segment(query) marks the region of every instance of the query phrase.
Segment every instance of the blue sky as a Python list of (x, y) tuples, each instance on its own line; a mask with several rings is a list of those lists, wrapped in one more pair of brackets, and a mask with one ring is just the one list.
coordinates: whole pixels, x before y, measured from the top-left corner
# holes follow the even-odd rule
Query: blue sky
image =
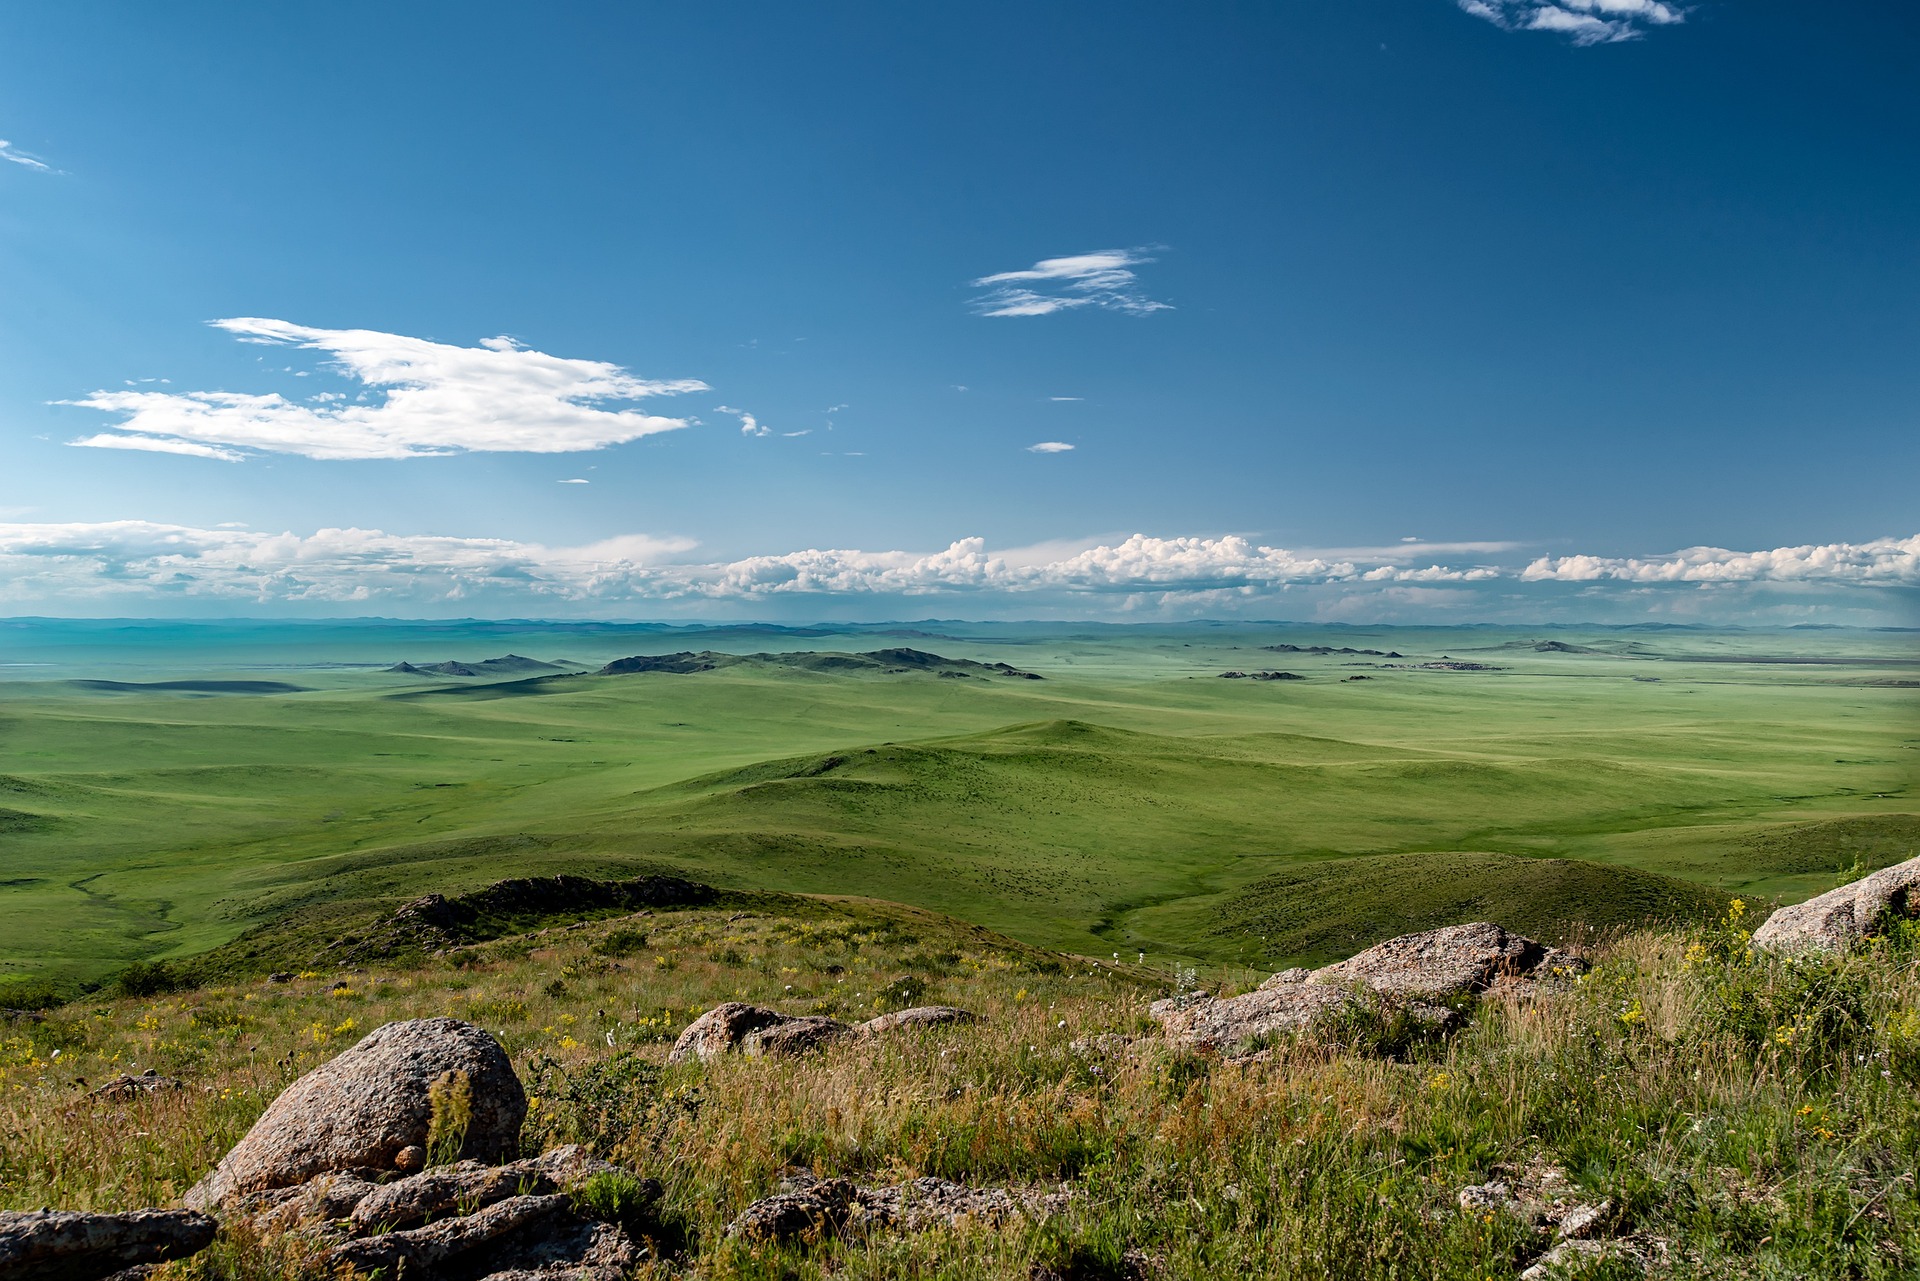
[(71, 4), (10, 13), (0, 69), (0, 609), (17, 613), (464, 613), (759, 616), (1651, 617), (1912, 622), (1920, 589), (1919, 392), (1919, 19), (1898, 6), (1711, 0), (1276, 0), (1275, 4), (209, 5)]

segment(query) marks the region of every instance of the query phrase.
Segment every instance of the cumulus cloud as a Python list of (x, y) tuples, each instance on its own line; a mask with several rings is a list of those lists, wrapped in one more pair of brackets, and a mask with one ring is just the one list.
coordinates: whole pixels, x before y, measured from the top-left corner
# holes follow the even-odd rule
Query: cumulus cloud
[(1113, 310), (1137, 316), (1171, 308), (1169, 304), (1148, 298), (1139, 287), (1135, 267), (1154, 261), (1139, 249), (1100, 251), (1042, 260), (1030, 268), (993, 274), (975, 279), (971, 284), (988, 290), (969, 303), (977, 314), (993, 317), (1038, 316), (1084, 307)]
[(236, 462), (250, 452), (286, 453), (324, 460), (405, 458), (485, 451), (556, 453), (599, 449), (686, 426), (686, 420), (606, 405), (707, 389), (699, 380), (644, 380), (611, 363), (546, 355), (499, 336), (470, 348), (371, 330), (328, 330), (269, 319), (235, 318), (211, 322), (245, 342), (326, 352), (332, 370), (374, 391), (352, 399), (326, 392), (293, 401), (276, 393), (102, 391), (65, 403), (124, 416), (115, 431), (69, 442), (78, 446), (188, 453)]
[(1658, 0), (1455, 0), (1463, 11), (1508, 30), (1553, 31), (1567, 36), (1577, 45), (1589, 45), (1638, 39), (1651, 27), (1683, 23), (1686, 7)]
[(51, 166), (31, 154), (18, 150), (8, 140), (0, 139), (0, 159), (40, 172), (52, 172)]
[(1903, 539), (1885, 538), (1862, 543), (1834, 543), (1745, 552), (1702, 546), (1651, 558), (1617, 558), (1582, 555), (1536, 559), (1520, 573), (1522, 581), (1672, 583), (1751, 582), (1812, 582), (1891, 585), (1920, 585), (1920, 535)]
[(689, 539), (632, 534), (582, 546), (560, 547), (504, 539), (392, 534), (378, 530), (328, 528), (305, 534), (122, 521), (84, 524), (0, 523), (0, 603), (54, 600), (70, 607), (99, 599), (316, 604), (385, 601), (427, 604), (483, 599), (606, 606), (740, 602), (810, 596), (1104, 597), (1116, 602), (1158, 600), (1207, 605), (1258, 598), (1296, 588), (1453, 590), (1494, 581), (1657, 584), (1769, 582), (1905, 587), (1920, 586), (1920, 537), (1748, 553), (1703, 548), (1645, 561), (1578, 556), (1539, 559), (1522, 570), (1470, 564), (1406, 564), (1265, 546), (1239, 536), (1166, 538), (1144, 535), (991, 552), (982, 538), (965, 538), (932, 552), (811, 549), (725, 561), (695, 562)]
[(1068, 452), (1074, 450), (1075, 446), (1068, 443), (1056, 441), (1043, 441), (1027, 447), (1027, 451), (1045, 454), (1050, 454)]

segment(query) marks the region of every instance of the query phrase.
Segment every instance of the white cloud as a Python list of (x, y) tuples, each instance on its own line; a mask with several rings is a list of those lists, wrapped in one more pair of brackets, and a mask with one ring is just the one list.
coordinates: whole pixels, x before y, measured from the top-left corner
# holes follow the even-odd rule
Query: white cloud
[(53, 172), (52, 167), (31, 154), (16, 149), (8, 140), (0, 139), (0, 159), (40, 172)]
[(83, 524), (0, 523), (0, 604), (55, 602), (65, 611), (104, 601), (306, 604), (388, 601), (430, 605), (464, 601), (531, 601), (557, 610), (761, 601), (812, 596), (995, 596), (1143, 602), (1161, 600), (1204, 609), (1299, 589), (1378, 592), (1388, 588), (1451, 592), (1492, 582), (1622, 584), (1621, 593), (1656, 589), (1631, 585), (1768, 582), (1835, 587), (1920, 587), (1920, 537), (1748, 553), (1701, 549), (1646, 561), (1578, 556), (1538, 560), (1524, 569), (1436, 563), (1418, 566), (1264, 546), (1239, 536), (1163, 538), (1147, 535), (1043, 544), (991, 554), (984, 539), (967, 537), (935, 552), (814, 549), (698, 564), (687, 557), (697, 544), (685, 538), (627, 535), (583, 546), (559, 547), (504, 539), (392, 534), (377, 530), (328, 528), (304, 534), (121, 521)]
[(1059, 403), (1084, 401), (1084, 397), (1076, 396), (1052, 396), (1048, 398), (1051, 402)]
[(557, 483), (573, 485), (581, 485), (590, 484), (591, 482), (584, 478), (569, 478), (558, 481)]
[(993, 274), (975, 279), (971, 284), (989, 291), (970, 301), (975, 313), (989, 317), (1038, 316), (1088, 306), (1141, 316), (1170, 308), (1170, 304), (1150, 299), (1139, 289), (1134, 267), (1155, 261), (1138, 249), (1101, 251), (1042, 260), (1030, 268)]
[(1680, 24), (1685, 20), (1686, 7), (1661, 0), (1455, 0), (1461, 10), (1508, 30), (1532, 30), (1556, 32), (1569, 36), (1575, 45), (1589, 45), (1639, 39), (1649, 27)]
[(741, 431), (744, 436), (753, 437), (766, 437), (773, 434), (771, 429), (759, 423), (754, 415), (745, 411), (725, 405), (715, 406), (716, 411), (736, 416), (741, 420)]
[(1920, 535), (1904, 539), (1885, 538), (1858, 544), (1838, 543), (1742, 552), (1702, 546), (1652, 558), (1616, 558), (1581, 555), (1536, 559), (1520, 573), (1523, 581), (1673, 583), (1740, 582), (1819, 582), (1861, 584), (1920, 585)]
[(275, 393), (103, 391), (66, 403), (126, 416), (116, 431), (70, 443), (92, 447), (158, 450), (237, 460), (243, 451), (286, 453), (326, 460), (404, 458), (486, 451), (553, 453), (598, 449), (685, 426), (686, 419), (652, 416), (631, 408), (603, 409), (602, 404), (708, 389), (698, 380), (644, 381), (612, 363), (549, 356), (503, 337), (484, 339), (472, 349), (371, 330), (327, 330), (272, 319), (240, 318), (211, 322), (245, 341), (328, 352), (333, 370), (379, 392), (369, 403), (345, 402), (334, 392), (295, 401)]
[(1050, 454), (1068, 452), (1074, 450), (1075, 446), (1068, 443), (1056, 441), (1043, 441), (1027, 447), (1027, 452)]

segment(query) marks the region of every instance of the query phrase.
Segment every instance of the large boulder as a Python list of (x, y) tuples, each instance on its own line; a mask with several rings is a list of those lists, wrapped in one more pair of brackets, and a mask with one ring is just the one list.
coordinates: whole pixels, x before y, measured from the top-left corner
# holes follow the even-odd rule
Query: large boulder
[(1920, 884), (1920, 857), (1881, 870), (1797, 905), (1778, 908), (1754, 933), (1752, 942), (1755, 948), (1776, 953), (1844, 953), (1880, 928), (1887, 917), (1898, 915), (1920, 915), (1920, 895), (1913, 892)]
[(703, 1062), (738, 1049), (749, 1034), (787, 1022), (789, 1017), (774, 1010), (732, 1000), (720, 1005), (700, 1016), (683, 1031), (668, 1054), (667, 1063), (672, 1064), (695, 1060)]
[(1530, 995), (1541, 983), (1556, 981), (1584, 970), (1585, 961), (1484, 921), (1405, 936), (1378, 944), (1350, 958), (1312, 971), (1291, 969), (1271, 977), (1258, 990), (1224, 1000), (1199, 992), (1153, 1003), (1149, 1011), (1173, 1043), (1200, 1049), (1224, 1051), (1264, 1036), (1303, 1031), (1319, 1018), (1353, 1007), (1357, 993), (1371, 992), (1434, 1028), (1446, 1028), (1458, 1020), (1457, 1012), (1443, 1004), (1490, 991), (1510, 990), (1517, 995)]
[(485, 1031), (456, 1019), (434, 1018), (386, 1024), (340, 1055), (302, 1076), (277, 1097), (248, 1133), (183, 1199), (193, 1209), (215, 1207), (237, 1196), (303, 1183), (323, 1173), (352, 1170), (388, 1171), (400, 1168), (403, 1150), (428, 1144), (436, 1094), (457, 1097), (464, 1082), (468, 1115), (458, 1156), (492, 1162), (514, 1153), (527, 1106), (525, 1093), (504, 1051)]
[(212, 1217), (188, 1210), (152, 1210), (113, 1214), (46, 1211), (32, 1212), (0, 1212), (0, 1276), (9, 1281), (92, 1281), (132, 1267), (188, 1257), (210, 1245), (219, 1226)]
[(1487, 922), (1477, 922), (1389, 939), (1345, 960), (1314, 971), (1305, 981), (1317, 985), (1348, 986), (1358, 983), (1388, 997), (1439, 1000), (1481, 992), (1501, 981), (1526, 981), (1558, 973), (1575, 974), (1586, 967), (1578, 958)]

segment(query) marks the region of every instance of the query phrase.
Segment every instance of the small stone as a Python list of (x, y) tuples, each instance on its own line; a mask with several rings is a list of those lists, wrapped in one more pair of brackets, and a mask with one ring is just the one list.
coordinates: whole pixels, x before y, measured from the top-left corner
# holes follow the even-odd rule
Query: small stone
[(394, 1157), (394, 1168), (403, 1173), (414, 1173), (424, 1168), (426, 1161), (426, 1151), (421, 1145), (410, 1145), (401, 1149)]

